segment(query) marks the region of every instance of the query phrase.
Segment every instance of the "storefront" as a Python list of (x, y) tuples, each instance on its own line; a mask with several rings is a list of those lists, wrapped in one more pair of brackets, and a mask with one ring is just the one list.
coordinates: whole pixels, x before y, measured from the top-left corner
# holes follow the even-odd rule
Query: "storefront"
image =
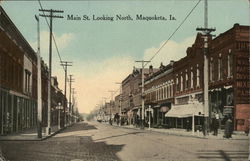
[(203, 119), (204, 115), (203, 108), (203, 104), (202, 104), (198, 102), (194, 102), (194, 103), (185, 104), (181, 105), (175, 105), (165, 114), (166, 120), (165, 122), (168, 128), (180, 128), (194, 131), (200, 128), (201, 125), (203, 125)]
[(0, 117), (0, 133), (1, 135), (5, 135), (17, 132), (30, 128), (35, 127), (37, 122), (37, 114), (36, 103), (35, 101), (30, 99), (25, 96), (21, 96), (12, 92), (2, 89), (0, 89)]

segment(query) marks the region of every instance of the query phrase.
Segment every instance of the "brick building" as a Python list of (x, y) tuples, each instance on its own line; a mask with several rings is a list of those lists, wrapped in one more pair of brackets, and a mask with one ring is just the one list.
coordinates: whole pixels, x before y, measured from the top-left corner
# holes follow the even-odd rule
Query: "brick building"
[[(172, 109), (165, 114), (167, 120), (166, 123), (168, 127), (180, 128), (184, 128), (191, 129), (192, 124), (194, 120), (194, 125), (203, 125), (203, 83), (203, 66), (204, 62), (203, 51), (203, 40), (202, 35), (198, 32), (194, 43), (191, 47), (187, 48), (185, 57), (175, 62), (173, 66), (173, 82), (174, 86), (173, 90), (174, 96), (174, 105), (170, 108)], [(211, 36), (209, 40), (211, 42)]]
[[(126, 116), (129, 124), (133, 124), (135, 119), (135, 115), (137, 112), (140, 113), (141, 105), (141, 69), (139, 68), (135, 68), (135, 66), (131, 74), (128, 75), (122, 82), (122, 115)], [(157, 71), (157, 69), (154, 69), (150, 70), (147, 68), (144, 69), (144, 75), (146, 79), (150, 74), (151, 74)]]
[[(19, 132), (31, 128), (35, 128), (37, 121), (37, 56), (35, 52), (5, 12), (0, 5), (0, 135), (5, 135), (11, 133)], [(42, 60), (41, 64), (42, 110), (42, 126), (45, 127), (47, 126), (47, 117), (48, 105), (47, 101), (48, 97), (48, 69), (45, 63)], [(53, 79), (52, 90), (52, 110), (51, 119), (53, 120), (51, 124), (53, 125), (57, 124), (57, 119), (56, 121), (57, 114), (54, 109), (55, 109), (55, 104), (57, 104), (63, 100), (66, 99), (58, 88), (58, 84), (57, 80)]]
[(233, 116), (234, 126), (234, 130), (245, 130), (247, 122), (250, 116), (250, 107), (249, 103), (250, 99), (249, 94), (250, 87), (249, 78), (249, 49), (250, 31), (249, 26), (242, 26), (236, 23), (232, 28), (225, 32), (221, 34), (212, 41), (210, 46), (209, 59), (209, 92), (210, 115), (213, 119), (213, 112), (219, 112), (221, 116), (223, 126), (225, 119), (223, 118), (227, 115)]
[[(173, 97), (174, 95), (174, 91), (173, 93), (174, 88), (173, 71), (173, 67), (174, 61), (171, 61), (171, 63), (165, 66), (162, 64), (157, 72), (153, 73), (146, 78), (145, 81), (145, 98), (146, 114), (146, 118), (147, 122), (149, 121), (149, 117), (151, 117), (150, 121), (153, 126), (163, 126), (166, 124), (165, 119), (165, 114), (171, 107), (174, 101)], [(148, 69), (153, 70), (151, 65)]]
[(0, 134), (3, 135), (10, 133), (21, 131), (25, 129), (30, 128), (36, 126), (36, 116), (37, 110), (36, 106), (37, 88), (36, 77), (37, 73), (36, 64), (36, 54), (9, 18), (5, 12), (0, 5), (0, 108)]

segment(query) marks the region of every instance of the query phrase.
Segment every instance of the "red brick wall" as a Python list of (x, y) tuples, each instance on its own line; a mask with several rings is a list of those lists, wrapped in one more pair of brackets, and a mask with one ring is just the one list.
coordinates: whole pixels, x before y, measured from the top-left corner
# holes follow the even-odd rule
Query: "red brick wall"
[(235, 120), (236, 128), (237, 131), (243, 131), (247, 128), (245, 127), (250, 125), (246, 125), (248, 124), (246, 123), (249, 118), (250, 120), (250, 104), (237, 104), (235, 110), (236, 116)]

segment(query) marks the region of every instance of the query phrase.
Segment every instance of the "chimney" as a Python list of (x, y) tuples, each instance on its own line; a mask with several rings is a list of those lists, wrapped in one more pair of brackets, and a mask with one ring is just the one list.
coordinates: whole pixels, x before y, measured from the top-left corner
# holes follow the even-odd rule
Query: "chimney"
[(174, 60), (171, 60), (170, 63), (172, 67), (174, 63)]
[(149, 73), (150, 75), (153, 74), (153, 66), (151, 64), (149, 67)]

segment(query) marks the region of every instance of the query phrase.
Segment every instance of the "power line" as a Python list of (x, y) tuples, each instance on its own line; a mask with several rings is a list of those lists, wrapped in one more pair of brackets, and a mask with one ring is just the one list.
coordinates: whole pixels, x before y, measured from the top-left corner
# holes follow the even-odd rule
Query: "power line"
[[(62, 59), (60, 54), (59, 51), (55, 38), (54, 34), (52, 32), (52, 37), (54, 42), (58, 57), (59, 57), (60, 61), (61, 63), (62, 61)], [(41, 0), (38, 0), (38, 2), (43, 13), (44, 14), (45, 14), (45, 10), (44, 10), (40, 1)], [(46, 16), (45, 18), (46, 22), (49, 28), (50, 28), (49, 25), (47, 18)], [(62, 66), (64, 71), (65, 70), (66, 70), (64, 66)]]
[[(155, 57), (162, 49), (174, 35), (179, 29), (191, 14), (193, 11), (198, 5), (201, 1), (202, 0), (199, 0), (189, 13), (187, 15), (180, 24), (170, 36), (164, 43), (156, 52), (149, 60), (150, 61), (152, 61)], [(148, 62), (143, 66), (145, 67), (149, 62)]]

